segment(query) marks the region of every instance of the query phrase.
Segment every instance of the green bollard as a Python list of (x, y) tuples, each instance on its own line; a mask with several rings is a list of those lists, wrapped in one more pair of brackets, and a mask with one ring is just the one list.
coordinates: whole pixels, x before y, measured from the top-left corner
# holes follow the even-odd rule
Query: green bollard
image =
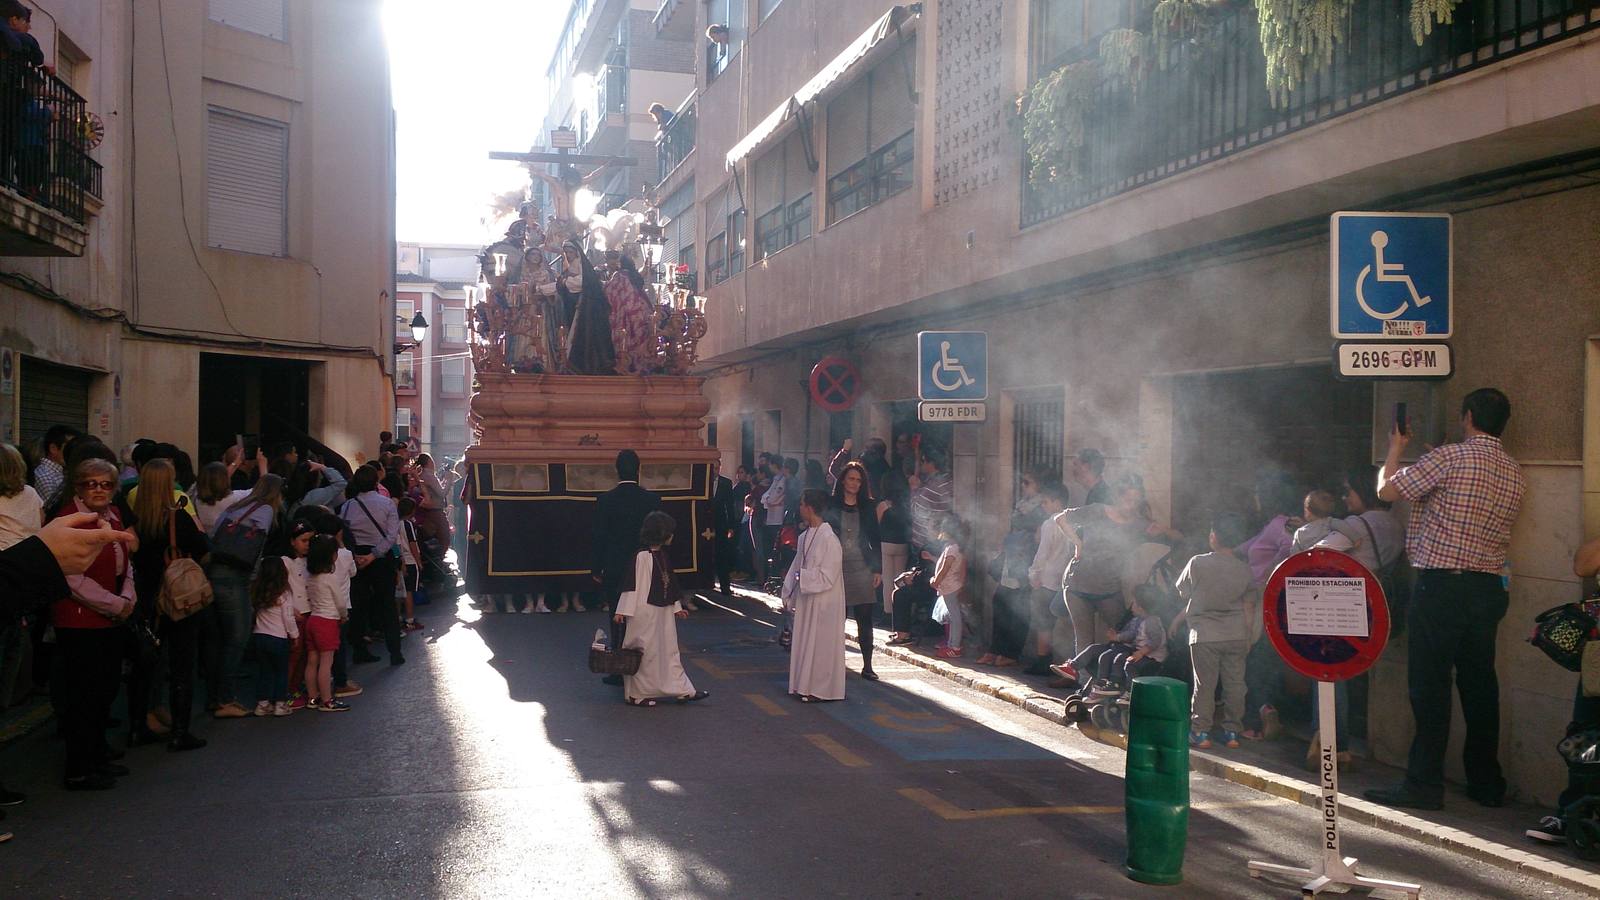
[(1165, 677), (1141, 677), (1133, 680), (1125, 780), (1128, 851), (1125, 872), (1134, 881), (1162, 886), (1181, 883), (1189, 810), (1189, 766), (1190, 688), (1182, 681)]

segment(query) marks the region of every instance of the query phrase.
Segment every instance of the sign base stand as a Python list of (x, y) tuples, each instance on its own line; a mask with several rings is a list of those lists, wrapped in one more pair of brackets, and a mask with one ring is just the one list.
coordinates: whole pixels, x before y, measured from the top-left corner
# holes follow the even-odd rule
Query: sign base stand
[(1284, 880), (1301, 882), (1302, 897), (1315, 897), (1328, 890), (1344, 891), (1351, 887), (1403, 893), (1410, 898), (1419, 898), (1422, 887), (1418, 884), (1365, 877), (1359, 874), (1359, 863), (1355, 857), (1342, 857), (1338, 824), (1338, 772), (1335, 719), (1336, 709), (1335, 683), (1327, 681), (1318, 681), (1319, 730), (1319, 776), (1322, 799), (1322, 857), (1310, 868), (1255, 861), (1248, 862), (1249, 875), (1254, 878), (1271, 877)]

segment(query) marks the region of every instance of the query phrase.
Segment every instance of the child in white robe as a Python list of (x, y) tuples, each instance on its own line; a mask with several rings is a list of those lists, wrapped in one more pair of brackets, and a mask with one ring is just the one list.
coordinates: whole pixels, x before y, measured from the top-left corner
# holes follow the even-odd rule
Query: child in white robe
[(615, 617), (617, 623), (627, 622), (623, 648), (640, 650), (643, 654), (637, 673), (623, 676), (625, 700), (632, 706), (655, 707), (659, 699), (671, 698), (681, 703), (706, 699), (710, 692), (695, 689), (684, 670), (679, 653), (676, 619), (687, 618), (665, 548), (671, 541), (676, 528), (674, 520), (665, 513), (657, 511), (646, 516), (641, 529), (640, 539), (645, 548), (637, 554), (630, 584), (626, 574)]

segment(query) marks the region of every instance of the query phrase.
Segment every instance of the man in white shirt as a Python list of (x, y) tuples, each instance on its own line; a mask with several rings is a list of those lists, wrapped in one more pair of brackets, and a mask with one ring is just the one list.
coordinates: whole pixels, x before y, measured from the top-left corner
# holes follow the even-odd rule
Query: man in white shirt
[(1052, 639), (1057, 620), (1051, 609), (1052, 601), (1061, 593), (1065, 571), (1072, 558), (1074, 546), (1067, 536), (1061, 519), (1069, 499), (1069, 491), (1063, 483), (1053, 482), (1040, 487), (1040, 509), (1046, 516), (1040, 526), (1038, 548), (1028, 571), (1029, 582), (1032, 588), (1031, 631), (1034, 637), (1035, 660), (1024, 670), (1027, 674), (1050, 675), (1049, 665), (1052, 661)]
[(762, 497), (762, 505), (766, 512), (763, 533), (762, 546), (756, 549), (766, 558), (770, 558), (784, 519), (787, 501), (788, 479), (784, 469), (784, 459), (779, 456), (773, 458), (770, 467), (772, 478), (771, 484)]

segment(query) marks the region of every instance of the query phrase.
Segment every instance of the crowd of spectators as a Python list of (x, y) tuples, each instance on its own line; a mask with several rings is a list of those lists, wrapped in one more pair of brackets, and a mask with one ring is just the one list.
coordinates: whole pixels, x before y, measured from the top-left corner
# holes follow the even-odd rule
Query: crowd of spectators
[[(341, 713), (363, 688), (349, 675), (354, 664), (377, 662), (380, 645), (391, 666), (403, 665), (402, 636), (422, 627), (414, 617), (414, 604), (427, 601), (425, 584), (455, 586), (443, 554), (451, 541), (446, 492), (427, 453), (415, 456), (383, 434), (378, 457), (351, 470), (345, 460), (288, 442), (264, 449), (243, 440), (196, 471), (189, 455), (172, 444), (140, 439), (116, 452), (94, 437), (57, 425), (25, 451), (0, 443), (0, 552), (50, 531), (53, 521), (117, 535), (56, 589), (35, 590), (32, 602), (0, 605), (0, 711), (15, 699), (25, 657), (32, 657), (29, 681), (49, 698), (64, 745), (63, 784), (68, 790), (106, 790), (129, 772), (126, 753), (157, 743), (174, 753), (206, 747), (194, 724), (197, 707), (216, 719), (287, 716), (302, 708)], [(0, 806), (24, 799), (0, 785)], [(125, 715), (113, 721), (113, 706), (123, 696)]]

